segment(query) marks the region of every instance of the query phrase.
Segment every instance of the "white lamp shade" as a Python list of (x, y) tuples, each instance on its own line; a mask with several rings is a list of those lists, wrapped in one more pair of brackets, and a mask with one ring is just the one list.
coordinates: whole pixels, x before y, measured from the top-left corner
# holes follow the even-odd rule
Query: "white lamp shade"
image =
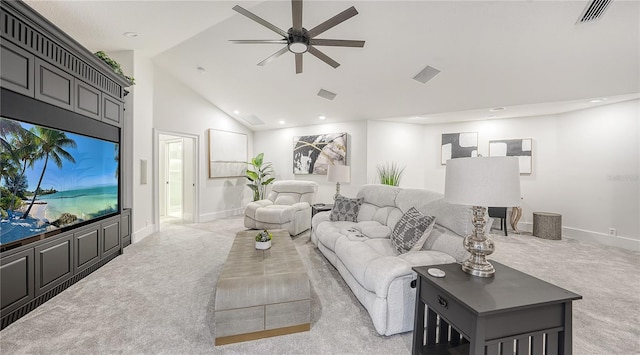
[(444, 201), (449, 203), (472, 206), (490, 207), (508, 207), (519, 206), (521, 202), (519, 162), (517, 157), (474, 157), (470, 158), (460, 158), (448, 160), (446, 165), (445, 194)]
[(328, 165), (327, 180), (331, 182), (350, 183), (350, 166), (342, 165)]

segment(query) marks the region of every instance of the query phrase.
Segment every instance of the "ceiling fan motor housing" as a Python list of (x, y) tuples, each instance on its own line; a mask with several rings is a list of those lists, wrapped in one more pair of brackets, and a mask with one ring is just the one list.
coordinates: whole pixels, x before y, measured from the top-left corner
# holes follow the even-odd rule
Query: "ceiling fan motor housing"
[(288, 39), (287, 37), (289, 51), (293, 53), (303, 53), (307, 52), (309, 44), (309, 36), (307, 30), (303, 27), (301, 31), (294, 30), (292, 27), (288, 31)]

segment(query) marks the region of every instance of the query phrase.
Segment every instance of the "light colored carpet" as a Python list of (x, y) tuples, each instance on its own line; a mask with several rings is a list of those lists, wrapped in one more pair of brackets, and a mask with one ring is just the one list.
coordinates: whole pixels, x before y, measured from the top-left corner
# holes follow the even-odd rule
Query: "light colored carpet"
[[(308, 232), (295, 238), (296, 246), (308, 270), (312, 288), (312, 331), (254, 341), (214, 347), (213, 311), (216, 281), (236, 232), (243, 229), (240, 216), (208, 223), (196, 224), (164, 223), (160, 232), (126, 248), (125, 253), (0, 332), (0, 353), (5, 354), (323, 354), (410, 354), (412, 332), (383, 338), (375, 332), (368, 315), (335, 270), (309, 240)], [(584, 299), (574, 303), (574, 354), (640, 354), (640, 277), (636, 271), (640, 258), (640, 254), (573, 240), (552, 241), (526, 236), (493, 236), (497, 246), (493, 259), (583, 295)]]

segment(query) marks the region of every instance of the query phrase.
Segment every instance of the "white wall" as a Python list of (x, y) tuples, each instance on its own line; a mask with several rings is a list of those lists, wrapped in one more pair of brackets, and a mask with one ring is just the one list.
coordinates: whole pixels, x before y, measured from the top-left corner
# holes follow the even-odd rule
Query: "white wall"
[(254, 132), (254, 147), (253, 152), (254, 156), (262, 151), (265, 161), (272, 162), (277, 180), (306, 180), (315, 181), (320, 185), (315, 202), (332, 203), (335, 192), (335, 183), (326, 181), (326, 175), (293, 175), (293, 138), (296, 136), (348, 132), (347, 149), (347, 163), (351, 168), (351, 183), (341, 183), (341, 194), (348, 196), (355, 196), (359, 187), (367, 182), (367, 121), (357, 121), (355, 122), (334, 123), (288, 128), (276, 130)]
[(394, 162), (399, 166), (405, 168), (400, 181), (400, 186), (410, 188), (424, 188), (425, 176), (425, 151), (428, 142), (424, 139), (423, 126), (414, 124), (374, 121), (368, 121), (367, 150), (367, 181), (370, 183), (379, 183), (377, 168), (378, 164), (382, 164)]
[[(425, 188), (440, 192), (444, 191), (445, 166), (440, 165), (440, 141), (442, 133), (477, 131), (479, 139), (479, 153), (488, 156), (488, 141), (496, 139), (533, 138), (533, 172), (529, 175), (521, 175), (523, 217), (520, 221), (519, 228), (531, 231), (532, 227), (532, 212), (544, 211), (563, 214), (563, 235), (636, 250), (640, 250), (639, 205), (639, 163), (638, 129), (640, 113), (638, 100), (578, 111), (547, 116), (434, 125), (424, 126), (424, 137), (428, 143), (425, 180)], [(617, 229), (617, 237), (607, 235), (610, 227)]]
[[(130, 51), (108, 52), (110, 57), (119, 62), (124, 72), (135, 78), (136, 84), (128, 89), (131, 93), (125, 98), (126, 105), (124, 119), (123, 165), (125, 167), (123, 179), (124, 184), (123, 199), (123, 206), (132, 208), (132, 242), (137, 242), (155, 231), (156, 222), (153, 213), (152, 175), (153, 169), (152, 133), (153, 111), (153, 65), (150, 59), (142, 53)], [(147, 160), (147, 184), (142, 184), (140, 180), (141, 173), (140, 160)]]
[(175, 133), (198, 136), (198, 155), (199, 175), (197, 179), (199, 187), (197, 192), (198, 198), (199, 215), (196, 220), (200, 222), (208, 221), (242, 212), (245, 205), (251, 198), (250, 190), (245, 186), (246, 178), (222, 178), (210, 179), (208, 175), (208, 128), (248, 134), (249, 152), (252, 148), (253, 135), (251, 131), (168, 74), (156, 69), (154, 74), (153, 123), (154, 128), (164, 133)]

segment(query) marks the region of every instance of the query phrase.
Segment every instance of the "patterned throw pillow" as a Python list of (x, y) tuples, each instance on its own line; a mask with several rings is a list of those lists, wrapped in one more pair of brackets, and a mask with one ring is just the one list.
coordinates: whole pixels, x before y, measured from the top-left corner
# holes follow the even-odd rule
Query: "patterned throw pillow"
[(330, 221), (346, 221), (357, 222), (357, 218), (360, 206), (363, 202), (365, 198), (349, 198), (339, 195), (335, 200), (330, 216)]
[[(428, 235), (433, 227), (436, 218), (432, 216), (425, 216), (413, 207), (406, 212), (397, 223), (391, 234), (391, 241), (393, 246), (398, 252), (402, 254), (412, 250), (419, 250), (427, 239)], [(418, 242), (422, 242), (418, 248), (417, 244)]]

